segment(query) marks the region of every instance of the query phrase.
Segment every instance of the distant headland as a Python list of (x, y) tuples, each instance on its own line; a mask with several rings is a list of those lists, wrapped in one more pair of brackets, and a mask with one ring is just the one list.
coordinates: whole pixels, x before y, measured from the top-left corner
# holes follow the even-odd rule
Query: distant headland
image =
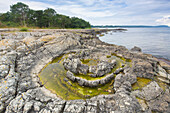
[(116, 27), (123, 28), (150, 28), (163, 27), (170, 27), (166, 25), (163, 25), (154, 26), (144, 25), (92, 25), (92, 28), (116, 28), (114, 27), (118, 28)]

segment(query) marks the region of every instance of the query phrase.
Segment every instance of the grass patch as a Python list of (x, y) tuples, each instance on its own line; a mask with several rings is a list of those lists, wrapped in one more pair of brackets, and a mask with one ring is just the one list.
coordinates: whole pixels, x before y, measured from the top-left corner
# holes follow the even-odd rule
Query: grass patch
[(26, 28), (21, 28), (20, 31), (25, 32), (26, 32), (30, 29)]

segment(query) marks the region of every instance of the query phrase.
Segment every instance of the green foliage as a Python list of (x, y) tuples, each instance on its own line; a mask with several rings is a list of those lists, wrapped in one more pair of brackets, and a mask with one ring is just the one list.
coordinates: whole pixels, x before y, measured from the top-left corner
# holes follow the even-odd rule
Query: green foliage
[(28, 28), (21, 28), (20, 31), (24, 31), (24, 32), (28, 31)]
[(0, 22), (0, 26), (1, 28), (6, 27), (19, 27), (19, 24), (14, 22), (9, 21), (7, 22)]
[(18, 2), (18, 3), (11, 6), (10, 7), (10, 11), (9, 11), (6, 13), (0, 14), (0, 20), (1, 22), (0, 27), (3, 25), (9, 27), (13, 27), (24, 26), (31, 27), (48, 28), (84, 28), (91, 28), (91, 27), (90, 23), (82, 19), (75, 17), (70, 18), (69, 16), (62, 15), (57, 13), (54, 9), (50, 8), (48, 8), (44, 10), (33, 10), (29, 8), (29, 6), (20, 2)]
[(26, 18), (27, 20), (27, 15), (30, 9), (29, 9), (28, 5), (24, 4), (20, 2), (18, 2), (18, 3), (11, 6), (10, 7), (11, 15), (14, 22), (19, 22), (22, 24), (20, 25), (26, 26), (26, 20), (27, 22)]

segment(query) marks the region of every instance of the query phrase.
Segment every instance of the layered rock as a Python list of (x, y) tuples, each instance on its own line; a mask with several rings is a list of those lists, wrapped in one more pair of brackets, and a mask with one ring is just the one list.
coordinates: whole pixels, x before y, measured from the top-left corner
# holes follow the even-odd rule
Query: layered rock
[[(43, 113), (50, 112), (54, 113), (61, 112), (92, 112), (96, 113), (113, 112), (124, 113), (149, 112), (147, 113), (156, 112), (163, 112), (167, 113), (170, 111), (169, 88), (169, 75), (170, 65), (163, 63), (151, 55), (144, 54), (140, 52), (134, 52), (128, 51), (125, 47), (108, 44), (100, 41), (95, 35), (95, 30), (32, 30), (35, 32), (29, 32), (21, 33), (23, 32), (9, 33), (1, 33), (0, 44), (0, 112), (13, 113), (13, 112), (20, 113), (25, 113), (29, 112), (36, 113)], [(101, 53), (106, 53), (108, 54), (113, 53), (120, 57), (129, 59), (133, 62), (132, 67), (118, 69), (115, 74), (119, 74), (115, 78), (113, 88), (115, 90), (115, 94), (105, 95), (100, 95), (84, 100), (62, 100), (44, 87), (46, 83), (41, 83), (39, 79), (38, 74), (46, 64), (50, 62), (53, 58), (73, 51), (80, 51), (84, 50), (97, 51)], [(97, 86), (98, 83), (105, 84), (107, 80), (112, 79), (113, 75), (111, 74), (98, 81), (90, 81), (84, 80), (74, 77), (72, 73), (80, 73), (87, 74), (88, 72), (94, 72), (94, 77), (97, 75), (96, 70), (104, 69), (101, 71), (97, 71), (103, 74), (97, 74), (102, 76), (104, 73), (109, 72), (112, 67), (107, 64), (101, 64), (106, 66), (105, 67), (95, 66), (89, 66), (81, 63), (81, 59), (85, 59), (90, 53), (86, 51), (81, 53), (79, 58), (71, 59), (66, 66), (69, 74), (68, 76), (71, 80), (79, 83), (79, 85)], [(132, 91), (131, 84), (136, 83), (136, 77), (147, 78), (153, 79), (150, 83), (138, 90)], [(141, 50), (135, 47), (135, 51), (139, 51)], [(70, 61), (74, 64), (69, 64)], [(163, 84), (163, 87), (159, 84)]]
[(67, 71), (67, 77), (74, 82), (79, 82), (77, 83), (81, 86), (93, 87), (97, 87), (97, 86), (106, 84), (111, 81), (114, 77), (114, 75), (112, 74), (110, 74), (103, 78), (98, 80), (89, 80), (83, 79), (79, 77), (75, 77), (73, 73), (69, 71)]
[(82, 64), (79, 58), (74, 58), (68, 57), (68, 58), (64, 60), (63, 64), (66, 69), (71, 71), (72, 72), (76, 74), (85, 74), (86, 75), (89, 69), (88, 65)]

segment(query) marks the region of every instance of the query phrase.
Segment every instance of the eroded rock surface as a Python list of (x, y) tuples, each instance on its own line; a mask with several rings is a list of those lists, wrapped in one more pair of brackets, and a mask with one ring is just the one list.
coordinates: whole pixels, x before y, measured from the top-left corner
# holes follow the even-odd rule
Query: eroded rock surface
[[(144, 54), (140, 52), (132, 52), (122, 46), (111, 45), (100, 41), (95, 35), (95, 30), (36, 30), (32, 32), (23, 32), (1, 33), (0, 46), (0, 112), (5, 113), (66, 113), (70, 112), (72, 113), (76, 112), (83, 113), (89, 112), (94, 113), (108, 113), (112, 112), (119, 113), (136, 113), (145, 112), (149, 113), (154, 112), (163, 112), (167, 113), (170, 111), (169, 74), (170, 66), (161, 62), (151, 55)], [(87, 83), (71, 75), (75, 73), (87, 74), (89, 72), (93, 72), (95, 77), (104, 75), (107, 73), (115, 74), (115, 80), (113, 75), (114, 80), (113, 87), (116, 93), (107, 95), (101, 95), (95, 96), (89, 99), (81, 100), (62, 100), (59, 96), (54, 94), (44, 87), (45, 85), (40, 80), (38, 76), (39, 72), (43, 69), (43, 67), (55, 58), (67, 53), (78, 51), (82, 51), (77, 58), (68, 59), (71, 61), (65, 61), (66, 67), (69, 71), (67, 72), (69, 77), (73, 81), (78, 81), (79, 84), (85, 84)], [(124, 60), (128, 60), (132, 63), (130, 67), (123, 66), (114, 73), (110, 72), (117, 62), (108, 63), (102, 62), (95, 66), (89, 66), (81, 62), (81, 59), (89, 59), (90, 51), (116, 55)], [(138, 90), (133, 90), (133, 84), (136, 83), (138, 77), (152, 79), (146, 86), (142, 87)], [(97, 86), (98, 83), (104, 84), (108, 75), (99, 81), (89, 81), (91, 85)], [(135, 48), (134, 51), (142, 51), (138, 48)], [(72, 62), (70, 65), (69, 62)]]

